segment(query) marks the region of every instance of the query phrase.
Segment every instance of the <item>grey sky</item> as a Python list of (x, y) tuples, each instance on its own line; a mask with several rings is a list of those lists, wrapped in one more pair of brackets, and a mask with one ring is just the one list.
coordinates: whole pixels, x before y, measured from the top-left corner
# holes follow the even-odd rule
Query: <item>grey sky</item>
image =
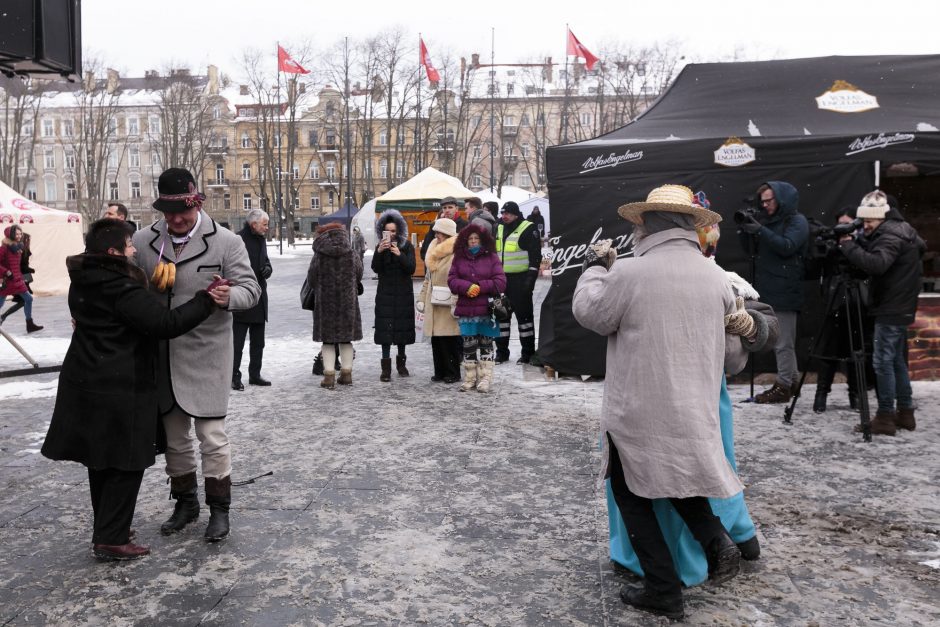
[(228, 74), (237, 75), (239, 51), (245, 47), (270, 48), (273, 62), (276, 40), (287, 46), (307, 41), (322, 49), (347, 36), (360, 39), (393, 25), (402, 25), (416, 37), (422, 32), (433, 60), (439, 61), (446, 50), (457, 57), (477, 52), (489, 59), (491, 29), (495, 27), (496, 61), (512, 62), (549, 56), (564, 63), (566, 21), (583, 44), (596, 53), (604, 42), (618, 40), (640, 44), (673, 39), (683, 41), (682, 50), (698, 61), (728, 58), (738, 49), (750, 58), (875, 54), (927, 54), (940, 52), (936, 29), (940, 19), (940, 3), (935, 0), (899, 0), (888, 4), (857, 0), (796, 0), (770, 2), (762, 0), (662, 0), (656, 1), (592, 0), (554, 3), (543, 0), (440, 2), (421, 0), (330, 2), (309, 0), (162, 0), (158, 3), (118, 0), (83, 0), (83, 46), (101, 55), (112, 67), (133, 75), (165, 67), (169, 61), (182, 61), (197, 69), (213, 62)]

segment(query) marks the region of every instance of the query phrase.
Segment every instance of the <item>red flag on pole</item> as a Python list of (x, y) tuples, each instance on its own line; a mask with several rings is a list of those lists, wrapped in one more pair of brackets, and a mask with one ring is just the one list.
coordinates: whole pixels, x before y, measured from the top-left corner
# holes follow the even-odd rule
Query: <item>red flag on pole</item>
[(423, 65), (426, 70), (428, 80), (435, 83), (440, 81), (440, 77), (439, 72), (435, 69), (430, 60), (427, 49), (423, 41), (423, 38), (419, 38), (420, 46), (420, 64)]
[(309, 72), (292, 59), (284, 48), (278, 45), (278, 71), (286, 73), (299, 74), (308, 74)]
[(576, 37), (569, 28), (567, 40), (567, 54), (573, 56), (584, 58), (587, 70), (592, 70), (599, 58), (590, 52)]

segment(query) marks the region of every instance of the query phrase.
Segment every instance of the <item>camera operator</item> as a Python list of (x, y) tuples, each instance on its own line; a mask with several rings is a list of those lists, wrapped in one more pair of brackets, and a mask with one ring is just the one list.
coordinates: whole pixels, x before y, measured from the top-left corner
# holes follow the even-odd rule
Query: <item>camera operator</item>
[(927, 246), (912, 226), (903, 220), (896, 208), (890, 206), (886, 194), (878, 189), (866, 195), (858, 208), (857, 216), (863, 219), (864, 237), (856, 241), (850, 234), (840, 238), (840, 250), (853, 266), (872, 276), (872, 301), (869, 315), (874, 317), (874, 336), (873, 359), (878, 396), (878, 410), (871, 424), (871, 434), (895, 435), (897, 428), (915, 430), (915, 419), (911, 385), (906, 362), (907, 327), (914, 322), (922, 276), (921, 258)]
[[(816, 353), (819, 363), (817, 367), (817, 386), (813, 407), (816, 413), (826, 412), (827, 400), (835, 374), (839, 369), (841, 362), (851, 357), (853, 345), (865, 348), (865, 381), (873, 385), (875, 380), (870, 357), (873, 329), (868, 313), (869, 285), (864, 282), (868, 275), (850, 265), (838, 248), (838, 239), (842, 236), (861, 232), (862, 220), (855, 217), (856, 207), (844, 207), (835, 214), (836, 221), (832, 228), (811, 220), (812, 247), (807, 264), (807, 274), (820, 279), (821, 293), (827, 304), (824, 321), (820, 329)], [(850, 364), (846, 369), (850, 409), (858, 409), (858, 377), (854, 367)], [(858, 288), (856, 302), (846, 302), (852, 293), (849, 289), (849, 281), (855, 281)], [(860, 314), (861, 328), (856, 319)]]
[(779, 334), (775, 348), (777, 367), (777, 380), (771, 388), (757, 395), (755, 399), (756, 403), (784, 403), (789, 401), (799, 378), (795, 346), (798, 313), (803, 305), (803, 281), (804, 273), (803, 256), (808, 242), (809, 230), (807, 219), (798, 212), (798, 191), (793, 185), (780, 181), (769, 181), (757, 189), (761, 209), (749, 207), (736, 213), (734, 217), (740, 228), (744, 250), (754, 259), (753, 287), (760, 293), (760, 301), (772, 306), (778, 317)]

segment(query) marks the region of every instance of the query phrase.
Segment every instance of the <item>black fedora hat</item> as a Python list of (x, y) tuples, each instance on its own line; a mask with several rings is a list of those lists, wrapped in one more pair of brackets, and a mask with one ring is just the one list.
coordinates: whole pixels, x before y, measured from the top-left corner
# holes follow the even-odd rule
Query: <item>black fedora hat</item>
[(197, 191), (195, 179), (189, 171), (183, 168), (169, 168), (160, 175), (158, 182), (158, 190), (159, 196), (152, 206), (156, 210), (166, 213), (176, 213), (186, 211), (194, 207), (201, 208), (202, 204), (206, 197)]

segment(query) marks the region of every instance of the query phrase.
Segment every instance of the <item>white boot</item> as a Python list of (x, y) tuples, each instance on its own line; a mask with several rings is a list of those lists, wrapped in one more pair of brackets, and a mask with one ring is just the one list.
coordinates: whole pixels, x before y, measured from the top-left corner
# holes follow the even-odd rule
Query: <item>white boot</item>
[(478, 372), (478, 361), (466, 361), (463, 363), (464, 371), (464, 380), (459, 389), (462, 392), (472, 391), (476, 387)]
[(479, 376), (476, 388), (477, 391), (483, 393), (489, 393), (492, 381), (494, 362), (489, 360), (480, 362), (478, 370), (479, 372)]

